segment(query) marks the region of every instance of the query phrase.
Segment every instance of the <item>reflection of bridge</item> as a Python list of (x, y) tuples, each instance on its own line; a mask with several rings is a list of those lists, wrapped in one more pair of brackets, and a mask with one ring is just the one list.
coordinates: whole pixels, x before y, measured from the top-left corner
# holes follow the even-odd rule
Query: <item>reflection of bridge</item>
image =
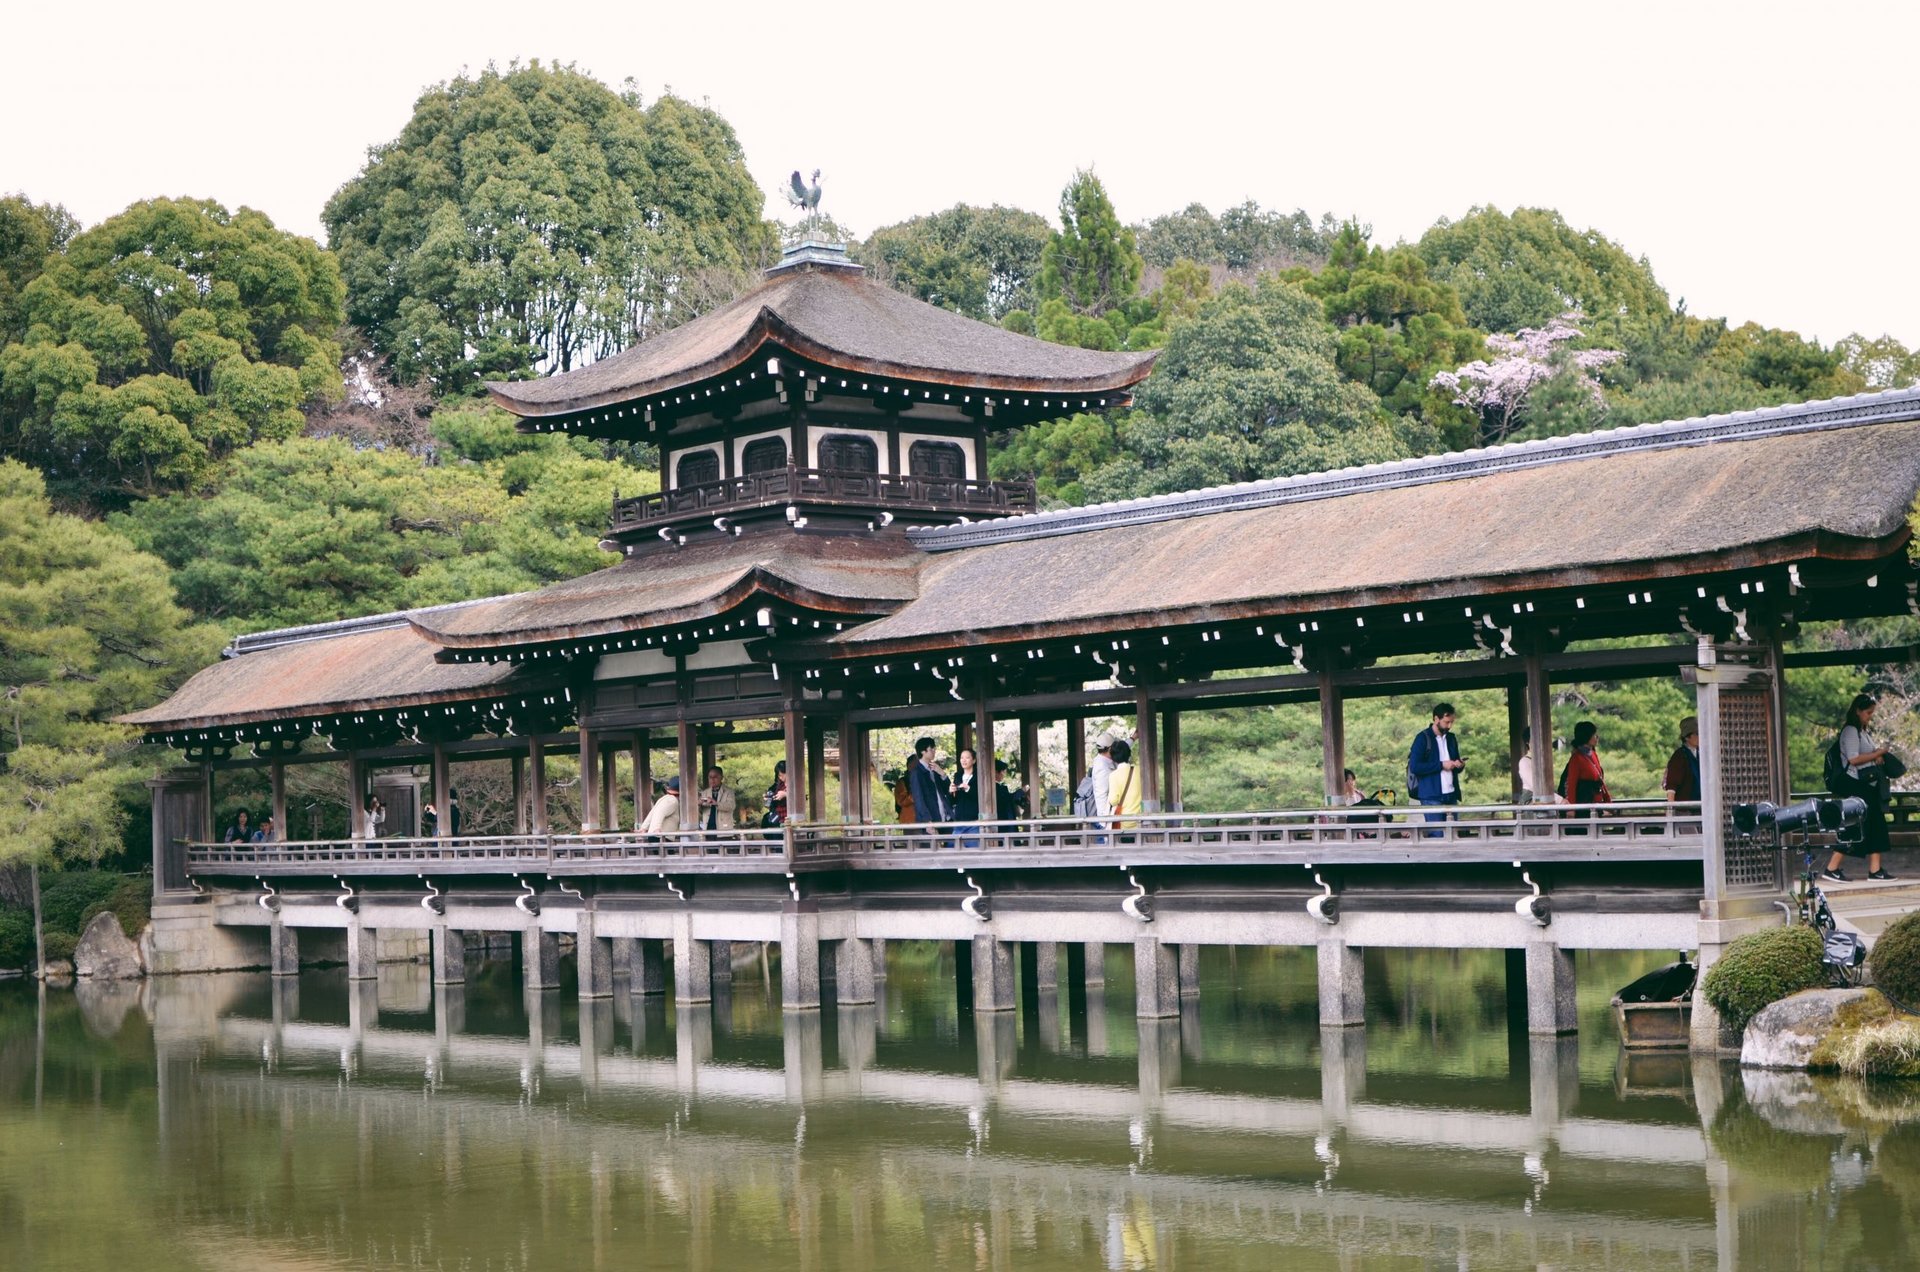
[[(1339, 1253), (1428, 1257), (1455, 1242), (1469, 1262), (1563, 1258), (1601, 1242), (1622, 1266), (1713, 1261), (1719, 1242), (1705, 1178), (1710, 1151), (1696, 1126), (1576, 1115), (1572, 1041), (1536, 1040), (1526, 1112), (1387, 1104), (1366, 1099), (1363, 1034), (1325, 1030), (1321, 1100), (1217, 1093), (1180, 1087), (1180, 1025), (1141, 1021), (1138, 1084), (1119, 1086), (1018, 1077), (1011, 1017), (983, 1018), (977, 1032), (978, 1074), (905, 1071), (876, 1063), (877, 1015), (869, 1008), (835, 1015), (838, 1066), (828, 1068), (820, 1016), (788, 1014), (779, 1069), (713, 1061), (711, 1009), (682, 1008), (668, 1021), (636, 999), (625, 1021), (610, 1002), (582, 1004), (577, 1042), (555, 1040), (557, 1013), (532, 1000), (527, 1039), (459, 1034), (463, 989), (435, 990), (435, 1032), (381, 1028), (369, 986), (350, 995), (348, 1025), (299, 1021), (291, 981), (276, 985), (274, 1020), (218, 1019), (209, 1037), (163, 1036), (163, 1100), (177, 1108), (213, 1098), (243, 1126), (274, 1127), (294, 1145), (324, 1143), (342, 1130), (361, 1139), (360, 1156), (377, 1157), (386, 1141), (424, 1148), (430, 1172), (443, 1144), (467, 1157), (486, 1145), (532, 1153), (541, 1176), (591, 1169), (625, 1180), (610, 1196), (666, 1187), (682, 1205), (715, 1206), (736, 1186), (775, 1191), (803, 1246), (848, 1227), (832, 1217), (876, 1204), (865, 1189), (845, 1189), (844, 1154), (866, 1157), (859, 1169), (1003, 1229), (1036, 1212), (1101, 1233), (1131, 1218), (1191, 1237), (1230, 1231), (1239, 1239)], [(1657, 1193), (1666, 1221), (1626, 1218)], [(436, 1255), (451, 1256), (458, 1234), (432, 1235)], [(596, 1188), (594, 1228), (615, 1201)], [(355, 1223), (376, 1225), (385, 1211), (375, 1208)], [(1247, 1179), (1249, 1159), (1264, 1162), (1258, 1180)], [(631, 1030), (633, 1052), (615, 1040)]]

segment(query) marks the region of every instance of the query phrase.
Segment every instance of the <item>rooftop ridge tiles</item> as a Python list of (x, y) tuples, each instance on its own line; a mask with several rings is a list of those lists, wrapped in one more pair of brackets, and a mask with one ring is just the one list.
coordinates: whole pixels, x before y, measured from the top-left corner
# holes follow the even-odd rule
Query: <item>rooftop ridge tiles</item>
[(504, 598), (500, 597), (484, 597), (384, 613), (242, 634), (233, 638), (221, 653), (221, 659), (227, 659), (312, 641), (407, 627), (416, 616), (454, 611)]
[(940, 552), (1336, 497), (1341, 495), (1415, 486), (1602, 456), (1842, 428), (1920, 418), (1920, 386), (1729, 413), (1649, 423), (1297, 475), (945, 526), (907, 528), (907, 539), (928, 552)]

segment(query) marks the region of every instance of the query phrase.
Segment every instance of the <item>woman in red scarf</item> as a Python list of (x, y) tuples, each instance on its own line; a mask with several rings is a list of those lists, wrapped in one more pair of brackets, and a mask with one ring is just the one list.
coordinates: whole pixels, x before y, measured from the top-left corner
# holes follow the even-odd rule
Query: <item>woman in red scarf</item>
[(1591, 721), (1581, 721), (1574, 727), (1572, 752), (1560, 778), (1558, 791), (1568, 802), (1576, 805), (1609, 803), (1612, 799), (1605, 782), (1603, 767), (1597, 753), (1597, 727)]

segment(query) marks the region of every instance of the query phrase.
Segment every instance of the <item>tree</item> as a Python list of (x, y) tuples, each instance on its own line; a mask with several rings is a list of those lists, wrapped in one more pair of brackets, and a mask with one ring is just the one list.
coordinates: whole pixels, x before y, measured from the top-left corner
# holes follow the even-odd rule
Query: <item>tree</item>
[(1303, 209), (1287, 213), (1262, 208), (1252, 199), (1215, 216), (1198, 202), (1133, 228), (1141, 254), (1149, 266), (1166, 267), (1181, 259), (1226, 269), (1242, 280), (1249, 281), (1259, 272), (1275, 272), (1293, 266), (1315, 266), (1327, 260), (1337, 228), (1332, 217), (1324, 214), (1317, 224)]
[(760, 214), (763, 203), (730, 125), (712, 111), (668, 95), (644, 110), (633, 90), (619, 94), (568, 66), (543, 66), (538, 61), (437, 84), (422, 95), (397, 139), (372, 151), (365, 168), (330, 199), (322, 216), (346, 277), (348, 313), (404, 381), (427, 376), (443, 394), (476, 390), (480, 379), (562, 371), (606, 355), (693, 316), (772, 251), (776, 234)]
[(60, 205), (38, 205), (19, 195), (0, 196), (0, 344), (19, 339), (25, 333), (19, 310), (19, 292), (41, 273), (50, 257), (64, 248), (78, 228), (75, 219)]
[(1920, 380), (1920, 353), (1908, 350), (1901, 342), (1889, 335), (1870, 340), (1860, 333), (1853, 333), (1839, 342), (1834, 351), (1844, 369), (1858, 378), (1867, 389), (1879, 390), (1909, 387)]
[(1232, 283), (1170, 334), (1154, 375), (1141, 386), (1136, 410), (1123, 425), (1122, 455), (1085, 481), (1090, 498), (1114, 499), (1330, 469), (1403, 457), (1422, 449), (1412, 423), (1388, 419), (1372, 392), (1342, 377), (1335, 362), (1336, 340), (1318, 302), (1291, 283), (1269, 277), (1253, 289)]
[(342, 318), (340, 278), (332, 258), (312, 241), (277, 230), (266, 216), (245, 208), (234, 214), (212, 201), (162, 199), (144, 202), (73, 238), (20, 293), (23, 339), (0, 350), (0, 450), (37, 463), (55, 491), (100, 507), (193, 483), (221, 457), (253, 441), (291, 436), (303, 425), (302, 405), (340, 393), (339, 350), (333, 336)]
[(1038, 214), (996, 205), (986, 209), (960, 204), (949, 209), (878, 229), (859, 248), (858, 255), (895, 288), (921, 299), (983, 321), (998, 322), (1010, 311), (1035, 309), (1034, 285), (1051, 231), (1045, 219)]
[(1125, 307), (1136, 298), (1144, 266), (1131, 230), (1121, 224), (1099, 178), (1089, 170), (1079, 170), (1063, 189), (1059, 204), (1061, 228), (1052, 235), (1043, 250), (1037, 291), (1042, 305), (1034, 321), (1040, 338), (1090, 348), (1115, 349), (1124, 347), (1126, 334), (1134, 324)]
[(1577, 231), (1552, 209), (1520, 208), (1509, 217), (1493, 207), (1478, 207), (1456, 222), (1443, 219), (1422, 236), (1417, 248), (1435, 279), (1450, 284), (1458, 291), (1468, 322), (1483, 331), (1513, 331), (1523, 327), (1541, 328), (1562, 312), (1576, 310), (1602, 320), (1622, 315), (1638, 319), (1670, 312), (1671, 306), (1645, 258), (1633, 259), (1622, 247), (1593, 230)]
[(64, 860), (94, 860), (120, 844), (128, 808), (150, 766), (139, 756), (137, 730), (112, 723), (113, 717), (148, 705), (215, 654), (222, 636), (210, 627), (194, 626), (172, 598), (165, 565), (98, 524), (53, 511), (41, 476), (15, 460), (0, 459), (0, 613), (0, 855), (0, 864), (26, 862), (37, 868)]
[(1623, 355), (1615, 350), (1573, 348), (1569, 342), (1580, 339), (1584, 333), (1574, 325), (1575, 314), (1561, 314), (1540, 329), (1526, 328), (1510, 335), (1499, 333), (1485, 337), (1486, 348), (1496, 356), (1490, 361), (1483, 359), (1432, 376), (1431, 387), (1452, 395), (1452, 401), (1477, 413), (1481, 423), (1479, 443), (1490, 446), (1505, 440), (1536, 405), (1536, 397), (1549, 386), (1560, 381), (1569, 397), (1603, 412), (1607, 406), (1603, 388), (1591, 373), (1619, 361)]

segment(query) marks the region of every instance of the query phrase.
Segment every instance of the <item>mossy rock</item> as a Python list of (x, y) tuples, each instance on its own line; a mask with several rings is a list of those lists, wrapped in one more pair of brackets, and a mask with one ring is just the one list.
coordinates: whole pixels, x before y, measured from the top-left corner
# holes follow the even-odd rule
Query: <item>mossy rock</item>
[(1843, 1072), (1861, 1077), (1920, 1078), (1920, 1019), (1901, 1012), (1881, 994), (1871, 990), (1858, 999), (1844, 1004), (1835, 1011), (1833, 1024), (1812, 1053), (1809, 1069)]
[(1799, 991), (1824, 985), (1827, 977), (1821, 960), (1822, 942), (1812, 927), (1796, 925), (1749, 934), (1733, 942), (1706, 974), (1702, 989), (1706, 998), (1735, 1030), (1742, 1030), (1766, 1006)]
[(1910, 1007), (1920, 1008), (1920, 910), (1905, 915), (1888, 926), (1877, 939), (1868, 960), (1873, 982), (1897, 1001)]

